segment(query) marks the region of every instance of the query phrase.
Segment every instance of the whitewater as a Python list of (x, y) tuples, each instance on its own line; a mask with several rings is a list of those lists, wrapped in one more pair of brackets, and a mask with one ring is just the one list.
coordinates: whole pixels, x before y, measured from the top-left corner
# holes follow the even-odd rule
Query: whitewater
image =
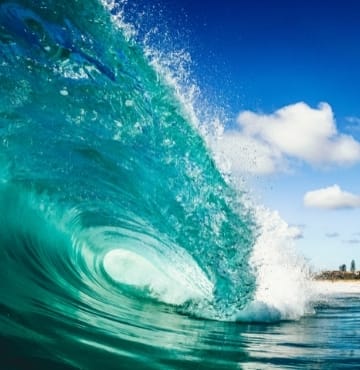
[[(312, 336), (318, 323), (330, 326), (329, 311), (349, 305), (355, 321), (359, 319), (356, 289), (339, 295), (319, 294), (309, 279), (309, 270), (303, 258), (294, 251), (291, 229), (277, 214), (253, 203), (249, 195), (221, 165), (222, 153), (215, 153), (212, 144), (221, 130), (207, 122), (192, 99), (199, 89), (185, 78), (181, 63), (188, 58), (187, 53), (172, 55), (152, 45), (147, 36), (139, 37), (137, 26), (126, 21), (124, 3), (71, 0), (65, 3), (49, 0), (33, 1), (0, 1), (0, 313), (1, 369), (103, 369), (264, 368), (298, 368), (302, 366), (324, 365), (334, 360)], [(352, 367), (360, 357), (359, 346), (351, 341), (352, 358), (345, 363)], [(342, 323), (341, 309), (334, 317)], [(345, 332), (334, 332), (337, 339)]]

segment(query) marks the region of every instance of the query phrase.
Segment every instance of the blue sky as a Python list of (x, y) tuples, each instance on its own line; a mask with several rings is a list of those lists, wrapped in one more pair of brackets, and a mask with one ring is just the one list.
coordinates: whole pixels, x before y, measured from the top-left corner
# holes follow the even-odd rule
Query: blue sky
[[(359, 97), (360, 75), (360, 2), (353, 0), (334, 1), (224, 0), (220, 1), (160, 0), (156, 9), (162, 9), (161, 17), (152, 19), (154, 25), (162, 16), (174, 39), (192, 54), (193, 72), (203, 91), (215, 104), (225, 107), (229, 120), (219, 149), (231, 159), (234, 172), (251, 178), (250, 183), (261, 202), (275, 210), (290, 224), (300, 228), (302, 237), (296, 241), (296, 246), (311, 262), (315, 268), (336, 268), (343, 263), (350, 265), (351, 259), (355, 259), (360, 267), (360, 101)], [(143, 1), (148, 6), (152, 1)]]

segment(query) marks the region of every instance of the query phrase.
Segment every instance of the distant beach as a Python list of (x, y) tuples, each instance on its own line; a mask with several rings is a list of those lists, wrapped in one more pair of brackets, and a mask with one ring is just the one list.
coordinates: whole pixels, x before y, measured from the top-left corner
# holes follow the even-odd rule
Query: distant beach
[(322, 272), (315, 275), (314, 279), (318, 281), (322, 281), (341, 282), (353, 282), (360, 283), (360, 271), (351, 272), (334, 270), (335, 271), (322, 271)]
[(319, 298), (322, 296), (328, 296), (326, 297), (334, 296), (346, 294), (346, 295), (350, 294), (354, 294), (356, 295), (360, 294), (360, 280), (336, 280), (332, 281), (318, 280), (315, 281), (313, 286), (314, 292)]
[(360, 294), (360, 271), (353, 272), (339, 271), (324, 271), (314, 276), (314, 286), (315, 292), (321, 296), (322, 295), (328, 296), (340, 294)]

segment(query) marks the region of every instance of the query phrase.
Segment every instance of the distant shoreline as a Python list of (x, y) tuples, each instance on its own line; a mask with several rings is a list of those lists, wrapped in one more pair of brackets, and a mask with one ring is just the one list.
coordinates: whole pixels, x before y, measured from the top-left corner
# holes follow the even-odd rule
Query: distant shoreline
[(353, 272), (335, 271), (324, 271), (314, 276), (314, 280), (319, 281), (346, 282), (360, 282), (360, 271)]
[(315, 282), (324, 283), (349, 283), (360, 284), (360, 279), (326, 279), (314, 279)]

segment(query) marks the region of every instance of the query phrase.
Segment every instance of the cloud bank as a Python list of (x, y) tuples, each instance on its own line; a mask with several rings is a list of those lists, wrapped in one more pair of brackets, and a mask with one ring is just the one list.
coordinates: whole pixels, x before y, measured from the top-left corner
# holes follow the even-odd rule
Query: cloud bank
[(224, 132), (222, 137), (217, 144), (217, 149), (230, 159), (233, 171), (250, 172), (260, 174), (268, 174), (288, 170), (291, 163), (295, 161), (307, 163), (314, 166), (345, 165), (360, 161), (360, 143), (351, 136), (338, 132), (333, 112), (329, 104), (323, 102), (315, 109), (302, 102), (282, 107), (271, 114), (261, 114), (249, 111), (245, 111), (239, 114), (237, 122), (238, 127)]
[(304, 196), (304, 205), (307, 207), (312, 207), (326, 209), (337, 209), (356, 208), (360, 208), (360, 196), (342, 190), (337, 184), (329, 187), (311, 191), (307, 192)]

